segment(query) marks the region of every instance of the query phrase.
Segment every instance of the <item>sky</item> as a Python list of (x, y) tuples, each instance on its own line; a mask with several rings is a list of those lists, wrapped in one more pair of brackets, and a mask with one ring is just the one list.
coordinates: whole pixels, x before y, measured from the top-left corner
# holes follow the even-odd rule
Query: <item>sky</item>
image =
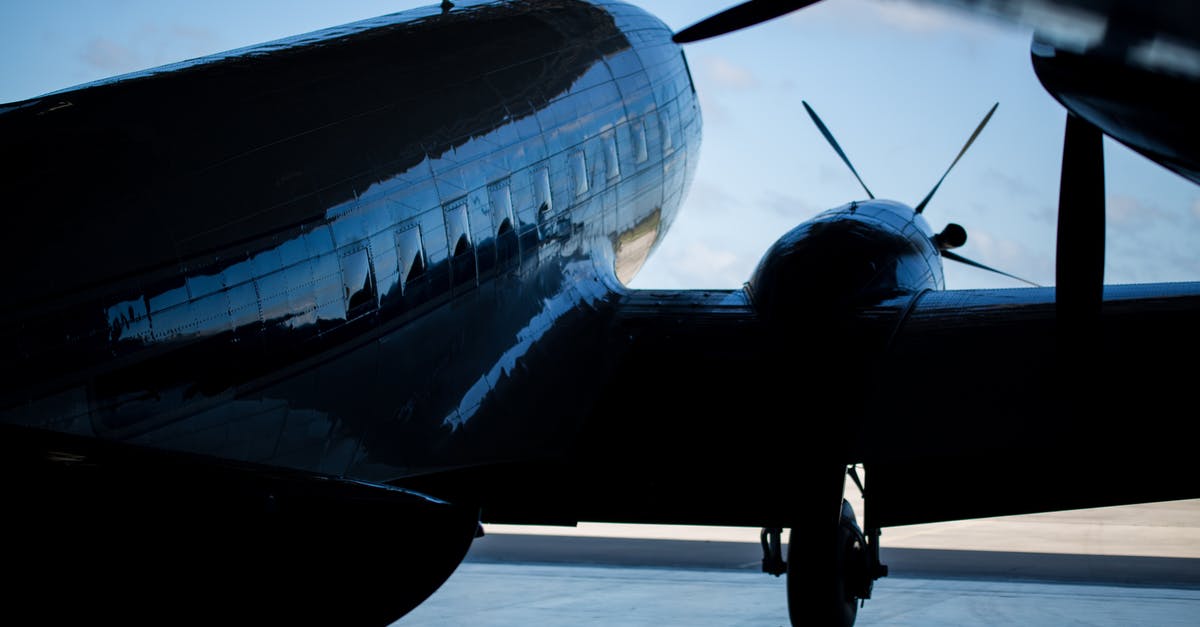
[[(945, 182), (924, 214), (936, 231), (951, 221), (965, 226), (970, 237), (960, 254), (1044, 285), (1054, 284), (1055, 223), (1065, 111), (1040, 87), (1029, 62), (1030, 31), (933, 5), (897, 0), (828, 0), (773, 22), (686, 47), (704, 116), (704, 139), (696, 179), (675, 225), (632, 285), (639, 288), (733, 288), (742, 285), (772, 241), (818, 212), (864, 196), (860, 187), (807, 117), (800, 102), (806, 99), (822, 117), (875, 195), (914, 205), (929, 191), (994, 101), (1001, 105), (987, 128)], [(47, 0), (0, 4), (0, 102), (15, 101), (92, 80), (429, 4), (404, 0), (348, 0), (336, 3), (312, 0)], [(1106, 138), (1107, 229), (1106, 283), (1200, 280), (1200, 188)], [(634, 2), (678, 30), (733, 3), (725, 0), (646, 0)], [(947, 288), (1019, 287), (1013, 280), (947, 262)]]

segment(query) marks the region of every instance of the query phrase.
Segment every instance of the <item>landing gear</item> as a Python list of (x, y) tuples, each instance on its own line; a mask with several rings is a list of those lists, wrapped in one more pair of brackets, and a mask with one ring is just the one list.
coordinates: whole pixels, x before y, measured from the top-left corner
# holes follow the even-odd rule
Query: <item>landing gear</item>
[(760, 540), (763, 552), (762, 568), (763, 572), (779, 577), (787, 572), (787, 564), (782, 555), (781, 528), (762, 528), (760, 535)]
[(869, 580), (864, 584), (867, 568), (867, 550), (866, 543), (849, 503), (843, 500), (839, 521), (834, 525), (826, 520), (813, 520), (792, 528), (789, 539), (787, 570), (787, 592), (789, 615), (793, 626), (803, 625), (849, 627), (854, 624), (863, 588), (871, 586)]
[[(837, 516), (809, 516), (792, 527), (789, 538), (788, 559), (783, 561), (779, 541), (781, 529), (767, 528), (762, 529), (763, 570), (777, 576), (786, 571), (789, 616), (793, 626), (803, 625), (849, 627), (854, 624), (860, 603), (871, 596), (874, 580), (887, 575), (887, 567), (879, 562), (879, 529), (871, 529), (865, 535), (858, 524), (854, 511), (849, 502), (843, 499)], [(855, 472), (855, 483), (862, 486)]]

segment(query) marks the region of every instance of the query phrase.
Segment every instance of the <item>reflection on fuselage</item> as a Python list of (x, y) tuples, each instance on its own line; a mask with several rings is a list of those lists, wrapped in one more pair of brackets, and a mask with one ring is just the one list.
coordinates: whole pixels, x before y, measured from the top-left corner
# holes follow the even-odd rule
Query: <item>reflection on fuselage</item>
[[(159, 199), (219, 184), (240, 205), (236, 215), (186, 233), (126, 229), (122, 238), (163, 237), (175, 243), (177, 257), (117, 259), (80, 272), (94, 284), (68, 295), (30, 294), (54, 304), (22, 339), (3, 401), (7, 421), (381, 481), (408, 473), (544, 453), (569, 434), (585, 407), (562, 401), (587, 397), (603, 362), (594, 358), (605, 308), (673, 220), (694, 169), (700, 130), (699, 109), (682, 54), (663, 24), (630, 5), (563, 2), (544, 8), (534, 3), (461, 7), (446, 15), (402, 14), (180, 68), (62, 93), (61, 98), (105, 100), (94, 108), (115, 115), (127, 90), (171, 89), (174, 76), (192, 72), (214, 89), (242, 89), (256, 72), (280, 74), (280, 65), (359, 73), (358, 103), (340, 108), (322, 94), (323, 121), (310, 111), (292, 114), (305, 130), (273, 145), (156, 178)], [(428, 52), (395, 60), (395, 68), (363, 68), (352, 53), (356, 40)], [(297, 160), (299, 179), (254, 175), (264, 151)], [(505, 417), (534, 416), (503, 439), (488, 437)], [(263, 101), (245, 96), (230, 117), (264, 116)], [(293, 103), (315, 100), (304, 81), (287, 85)], [(410, 93), (382, 81), (419, 73)], [(271, 194), (297, 184), (305, 190), (281, 205)], [(514, 50), (506, 37), (471, 37), (480, 28), (525, 42)], [(150, 201), (132, 208), (151, 216), (163, 208)], [(434, 44), (450, 35), (459, 43), (452, 52)], [(332, 173), (316, 167), (328, 160), (342, 165)], [(28, 110), (6, 113), (15, 125)]]

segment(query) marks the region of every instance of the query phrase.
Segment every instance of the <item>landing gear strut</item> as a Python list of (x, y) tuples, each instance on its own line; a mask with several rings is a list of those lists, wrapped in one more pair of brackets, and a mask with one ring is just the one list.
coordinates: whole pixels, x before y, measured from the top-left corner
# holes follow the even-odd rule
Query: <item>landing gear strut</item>
[(763, 528), (759, 536), (763, 551), (762, 571), (777, 577), (787, 572), (787, 564), (782, 555), (781, 538), (782, 528)]

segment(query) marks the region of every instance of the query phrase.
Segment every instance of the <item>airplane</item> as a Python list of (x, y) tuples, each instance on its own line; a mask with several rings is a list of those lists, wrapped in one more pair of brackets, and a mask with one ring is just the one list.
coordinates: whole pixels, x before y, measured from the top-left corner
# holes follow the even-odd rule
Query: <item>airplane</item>
[[(624, 288), (674, 221), (694, 171), (702, 119), (686, 56), (662, 22), (627, 4), (564, 1), (448, 3), (103, 81), (0, 107), (11, 217), (3, 248), (7, 273), (3, 409), (4, 493), (14, 515), (11, 568), (26, 577), (9, 611), (38, 611), (51, 618), (111, 616), (149, 620), (182, 610), (197, 618), (324, 620), (341, 624), (385, 624), (417, 605), (454, 571), (484, 521), (571, 524), (581, 520), (736, 525), (765, 528), (765, 569), (786, 572), (792, 622), (849, 624), (877, 575), (880, 529), (918, 522), (1196, 497), (1190, 458), (1194, 429), (1182, 415), (1192, 371), (1173, 362), (1196, 349), (1197, 284), (1109, 287), (1095, 303), (1094, 256), (1059, 281), (1087, 294), (1065, 303), (1055, 288), (945, 291), (942, 264), (961, 237), (951, 228), (935, 231), (908, 205), (871, 198), (842, 205), (782, 236), (743, 289), (670, 291)], [(870, 472), (862, 530), (842, 504), (848, 465), (862, 463)], [(1095, 172), (1064, 176), (1064, 190), (1094, 190)], [(1071, 469), (1069, 491), (1047, 484), (1060, 469)], [(784, 527), (793, 530), (786, 565), (778, 547)]]

